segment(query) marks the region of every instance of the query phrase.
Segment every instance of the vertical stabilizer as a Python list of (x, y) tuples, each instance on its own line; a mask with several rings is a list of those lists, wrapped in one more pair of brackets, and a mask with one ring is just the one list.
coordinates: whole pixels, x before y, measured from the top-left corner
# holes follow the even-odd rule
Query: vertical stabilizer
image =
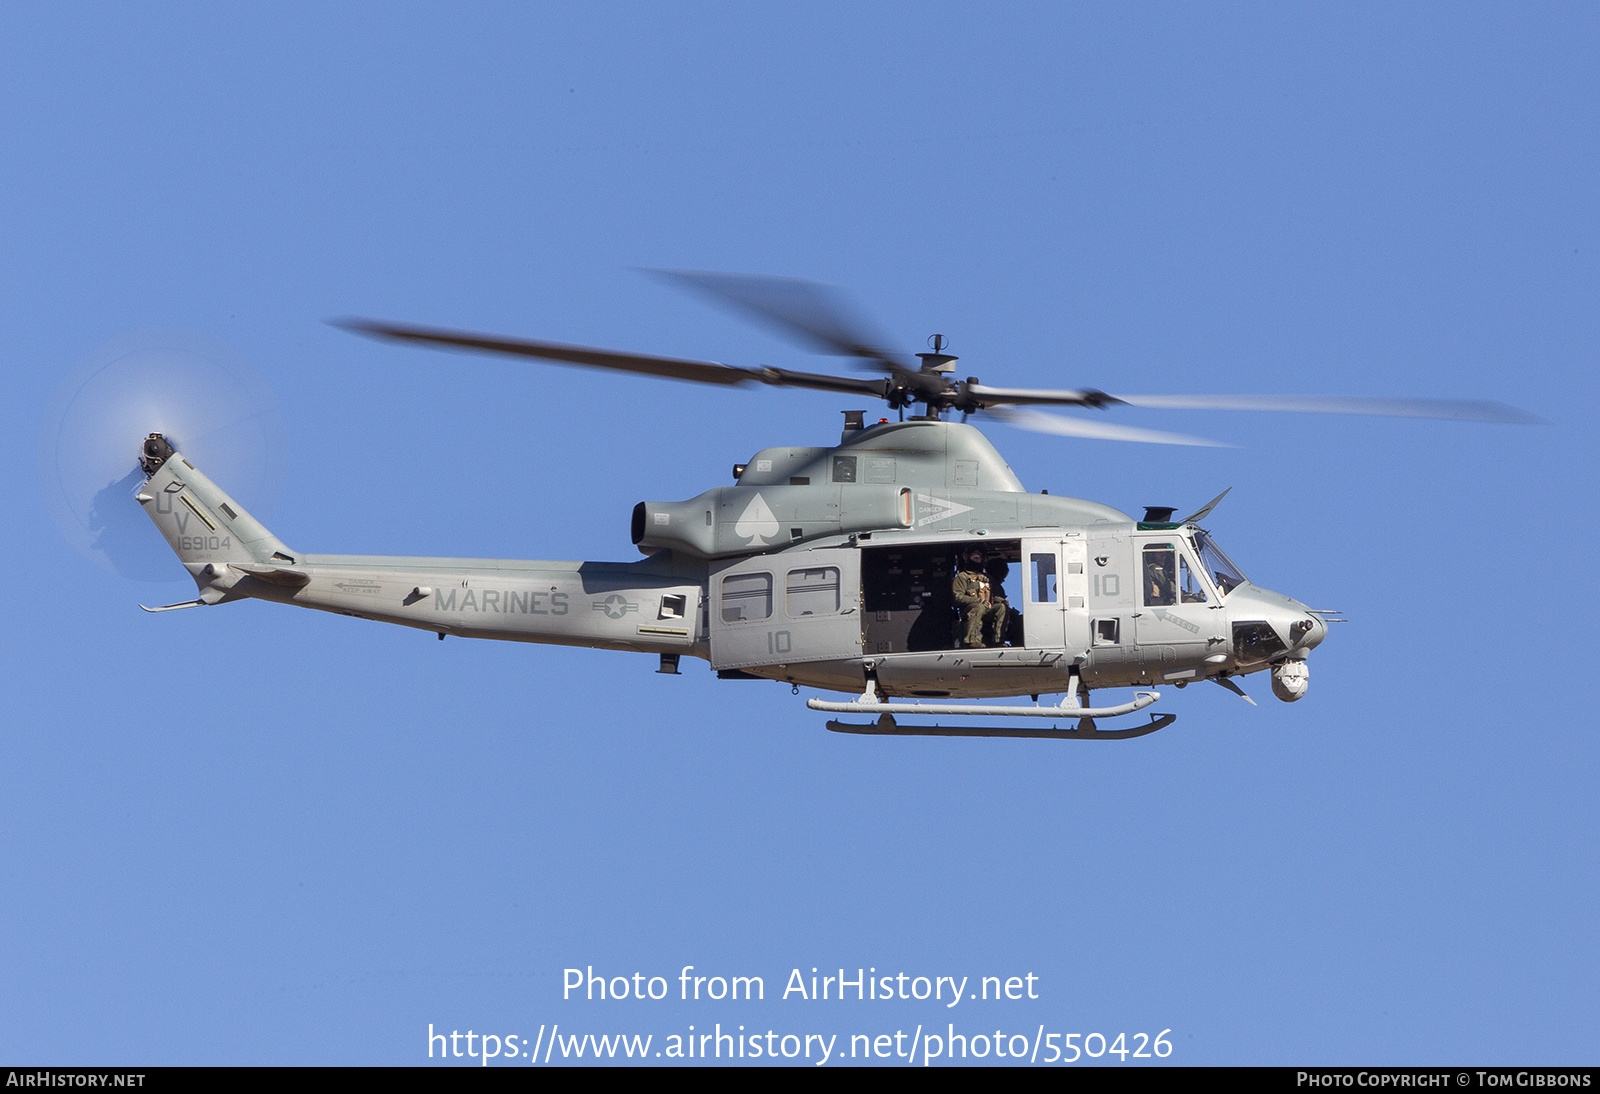
[(296, 555), (212, 481), (194, 467), (159, 434), (152, 434), (143, 445), (141, 463), (148, 478), (136, 498), (195, 580), (206, 603), (215, 603), (225, 598), (229, 589), (247, 574), (271, 580), (279, 574), (276, 583), (292, 585)]

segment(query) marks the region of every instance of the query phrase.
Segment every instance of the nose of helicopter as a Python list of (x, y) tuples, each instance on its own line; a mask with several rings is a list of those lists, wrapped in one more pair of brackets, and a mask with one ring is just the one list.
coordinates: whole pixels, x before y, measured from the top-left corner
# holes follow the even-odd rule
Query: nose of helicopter
[(1306, 694), (1309, 681), (1308, 654), (1327, 636), (1327, 624), (1321, 613), (1315, 612), (1299, 601), (1267, 589), (1246, 585), (1235, 589), (1229, 596), (1228, 605), (1233, 623), (1234, 655), (1240, 664), (1260, 664), (1264, 659), (1270, 662), (1273, 695), (1285, 702), (1295, 702)]
[(1242, 587), (1229, 596), (1229, 604), (1236, 620), (1242, 614), (1266, 621), (1292, 653), (1302, 656), (1318, 646), (1328, 634), (1328, 625), (1322, 616), (1295, 599), (1274, 591), (1251, 585)]
[(1290, 627), (1300, 626), (1304, 631), (1299, 643), (1300, 648), (1308, 651), (1318, 646), (1327, 635), (1328, 629), (1326, 621), (1319, 615), (1315, 614), (1297, 602), (1297, 606), (1304, 615)]

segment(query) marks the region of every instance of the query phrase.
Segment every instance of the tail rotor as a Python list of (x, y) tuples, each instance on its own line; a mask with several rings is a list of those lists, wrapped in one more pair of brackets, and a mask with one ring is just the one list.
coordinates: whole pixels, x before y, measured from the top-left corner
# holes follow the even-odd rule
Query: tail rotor
[(153, 582), (182, 581), (186, 576), (134, 500), (145, 477), (141, 464), (144, 443), (152, 432), (167, 437), (184, 453), (227, 481), (254, 511), (269, 515), (277, 499), (283, 428), (276, 397), (250, 364), (228, 346), (189, 331), (145, 330), (124, 335), (93, 350), (70, 370), (56, 389), (40, 427), (37, 442), (37, 478), (45, 506), (61, 534), (80, 554), (107, 570), (130, 579)]

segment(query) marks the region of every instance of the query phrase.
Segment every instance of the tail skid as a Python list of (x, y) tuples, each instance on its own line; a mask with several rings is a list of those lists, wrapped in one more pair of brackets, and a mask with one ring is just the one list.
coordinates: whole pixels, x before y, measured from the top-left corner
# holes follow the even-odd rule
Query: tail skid
[(138, 605), (143, 610), (150, 613), (157, 613), (202, 606), (207, 606), (207, 601), (202, 599), (195, 600), (154, 607), (142, 604)]

